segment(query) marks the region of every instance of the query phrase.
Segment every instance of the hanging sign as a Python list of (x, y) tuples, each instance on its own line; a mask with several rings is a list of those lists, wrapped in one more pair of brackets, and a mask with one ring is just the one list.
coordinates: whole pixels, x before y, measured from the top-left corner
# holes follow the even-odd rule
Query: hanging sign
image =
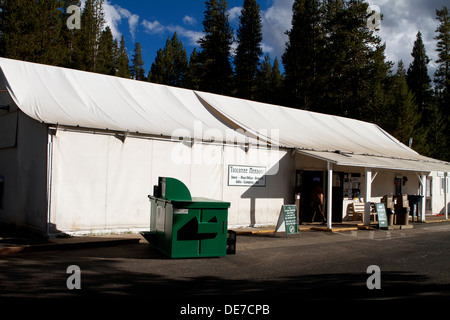
[(266, 187), (266, 167), (250, 166), (228, 165), (228, 186), (247, 186)]
[(387, 228), (388, 226), (387, 214), (386, 213), (385, 204), (383, 203), (376, 203), (375, 205), (377, 213), (379, 228)]
[(275, 230), (275, 233), (280, 230), (283, 231), (283, 227), (286, 233), (286, 237), (290, 234), (299, 234), (298, 223), (297, 209), (296, 205), (283, 205), (281, 209), (280, 215), (278, 221), (277, 226)]

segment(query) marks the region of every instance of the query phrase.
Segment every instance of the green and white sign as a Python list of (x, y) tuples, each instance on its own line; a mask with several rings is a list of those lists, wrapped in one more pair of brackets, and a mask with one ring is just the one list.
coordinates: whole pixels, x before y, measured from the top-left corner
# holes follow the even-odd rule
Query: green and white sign
[(284, 226), (284, 230), (286, 233), (286, 237), (290, 234), (299, 234), (298, 223), (297, 209), (295, 205), (283, 205), (280, 214), (275, 232), (275, 233), (280, 230), (282, 231)]
[(376, 203), (375, 205), (377, 213), (379, 228), (387, 228), (388, 226), (387, 214), (386, 213), (385, 204), (383, 203)]

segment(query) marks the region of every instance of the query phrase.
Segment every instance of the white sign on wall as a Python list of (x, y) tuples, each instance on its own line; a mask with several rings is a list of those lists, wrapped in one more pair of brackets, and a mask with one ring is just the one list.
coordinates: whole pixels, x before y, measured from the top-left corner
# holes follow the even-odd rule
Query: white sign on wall
[(228, 186), (251, 186), (266, 187), (266, 167), (250, 166), (228, 165)]

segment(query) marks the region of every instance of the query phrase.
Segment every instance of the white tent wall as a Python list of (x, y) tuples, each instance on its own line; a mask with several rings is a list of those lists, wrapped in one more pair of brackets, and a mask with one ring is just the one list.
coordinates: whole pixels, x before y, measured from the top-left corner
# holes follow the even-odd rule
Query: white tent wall
[(112, 135), (93, 134), (58, 130), (53, 140), (51, 209), (50, 222), (54, 229), (50, 232), (62, 231), (66, 232), (125, 229), (139, 228), (149, 224), (149, 205), (146, 197), (151, 191), (151, 163), (152, 145), (151, 141), (136, 139), (127, 139), (124, 143)]
[[(16, 131), (15, 131), (17, 139), (15, 145), (4, 148), (0, 148), (0, 175), (4, 175), (4, 180), (3, 209), (0, 209), (0, 221), (6, 224), (28, 228), (36, 231), (45, 233), (46, 229), (47, 205), (47, 127), (33, 120), (19, 111), (16, 111), (17, 117), (8, 116), (9, 121), (17, 121)], [(15, 127), (7, 125), (10, 128)]]
[[(449, 174), (446, 172), (432, 172), (428, 178), (431, 179), (431, 183), (432, 189), (430, 190), (432, 199), (431, 206), (431, 210), (432, 214), (437, 215), (445, 215), (445, 205), (447, 201), (447, 210), (450, 210), (449, 203)], [(447, 193), (447, 195), (444, 194)]]
[[(282, 205), (288, 200), (293, 182), (293, 170), (292, 160), (287, 151), (269, 150), (251, 148), (245, 152), (242, 147), (195, 143), (191, 146), (180, 142), (129, 137), (123, 141), (112, 135), (74, 131), (58, 130), (53, 139), (51, 212), (50, 217), (51, 232), (85, 233), (90, 232), (110, 232), (149, 228), (150, 214), (150, 207), (147, 195), (153, 194), (153, 185), (158, 184), (158, 177), (174, 177), (185, 183), (190, 190), (193, 197), (202, 197), (231, 202), (228, 221), (230, 226), (267, 225), (275, 225)], [(228, 164), (239, 165), (264, 166), (269, 170), (265, 187), (244, 187), (228, 186)]]
[[(295, 174), (294, 160), (291, 156), (291, 152), (284, 150), (270, 150), (251, 148), (246, 152), (240, 148), (230, 147), (225, 147), (225, 159), (223, 167), (224, 173), (223, 177), (224, 195), (223, 200), (231, 202), (231, 207), (229, 210), (229, 225), (234, 226), (255, 226), (274, 225), (277, 223), (282, 204), (294, 204), (294, 195), (293, 191)], [(232, 186), (228, 185), (228, 165), (260, 166), (266, 168), (266, 186)]]

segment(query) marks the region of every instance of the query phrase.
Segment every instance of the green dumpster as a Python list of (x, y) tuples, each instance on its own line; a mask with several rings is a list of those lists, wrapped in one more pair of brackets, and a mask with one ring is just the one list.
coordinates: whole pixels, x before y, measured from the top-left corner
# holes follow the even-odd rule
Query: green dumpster
[(227, 224), (229, 203), (205, 198), (192, 198), (189, 190), (182, 182), (174, 178), (160, 177), (159, 182), (155, 187), (153, 196), (149, 195), (151, 207), (150, 231), (141, 233), (150, 245), (172, 258), (218, 257), (227, 255)]

